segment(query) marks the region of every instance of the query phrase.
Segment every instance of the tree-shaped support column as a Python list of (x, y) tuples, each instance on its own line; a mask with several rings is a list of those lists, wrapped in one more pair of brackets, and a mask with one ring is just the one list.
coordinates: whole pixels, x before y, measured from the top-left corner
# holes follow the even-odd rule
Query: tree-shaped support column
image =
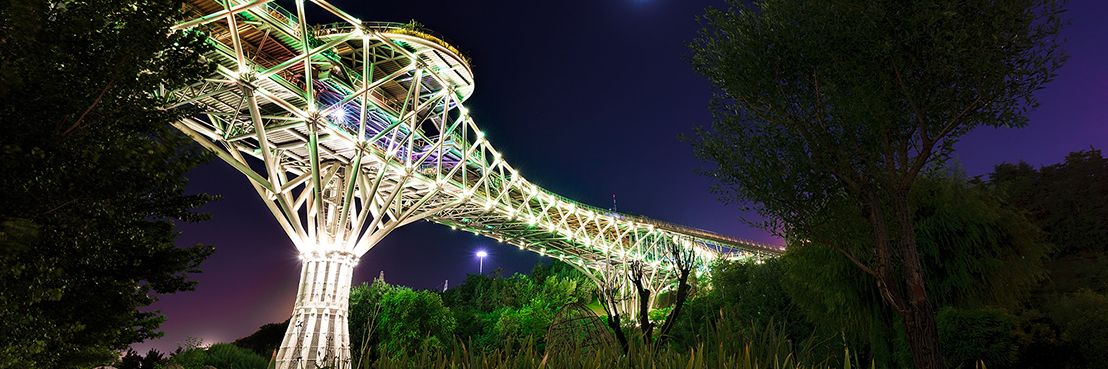
[(314, 251), (301, 255), (302, 267), (300, 282), (292, 316), (281, 346), (277, 354), (277, 368), (314, 368), (320, 366), (335, 368), (350, 368), (348, 305), (353, 269), (358, 259), (354, 254), (343, 251)]

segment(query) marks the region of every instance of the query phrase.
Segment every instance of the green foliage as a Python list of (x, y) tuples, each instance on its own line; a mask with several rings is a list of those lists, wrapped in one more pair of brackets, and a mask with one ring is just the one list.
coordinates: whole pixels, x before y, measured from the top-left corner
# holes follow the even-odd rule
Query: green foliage
[[(665, 307), (657, 308), (653, 309), (648, 312), (648, 318), (653, 322), (660, 322), (665, 320), (670, 314), (673, 309), (673, 306), (667, 306)], [(679, 319), (678, 322), (684, 321), (686, 319)], [(670, 335), (673, 336), (672, 329)]]
[(896, 316), (883, 306), (879, 293), (869, 277), (832, 249), (821, 247), (800, 247), (790, 250), (782, 257), (785, 273), (782, 285), (801, 316), (815, 327), (814, 335), (829, 337), (838, 336), (858, 354), (874, 358), (881, 367), (897, 367), (893, 363), (895, 330), (891, 328)]
[[(714, 289), (710, 293), (710, 298), (717, 298), (726, 306), (730, 306), (733, 310), (741, 313), (745, 320), (753, 322), (757, 326), (764, 326), (774, 319), (781, 321), (797, 321), (797, 319), (789, 319), (796, 311), (786, 292), (782, 287), (784, 271), (784, 263), (782, 259), (771, 259), (760, 263), (750, 262), (721, 262), (713, 268), (712, 281)], [(789, 333), (800, 334), (810, 332), (810, 327), (798, 326), (789, 328)]]
[(377, 353), (395, 353), (406, 352), (424, 347), (442, 347), (453, 339), (456, 325), (454, 315), (443, 304), (441, 296), (437, 293), (429, 291), (416, 291), (406, 287), (390, 285), (379, 277), (370, 284), (361, 284), (352, 288), (350, 300), (350, 318), (351, 346), (355, 364), (369, 360)]
[(1052, 318), (1060, 327), (1063, 333), (1076, 349), (1086, 365), (1096, 365), (1108, 363), (1108, 335), (1108, 294), (1094, 292), (1086, 290), (1061, 295), (1057, 300), (1048, 306)]
[(238, 347), (231, 344), (215, 344), (207, 348), (193, 348), (177, 353), (167, 361), (171, 364), (176, 364), (186, 369), (202, 369), (209, 366), (221, 369), (266, 369), (269, 361), (250, 350)]
[(538, 263), (530, 275), (516, 274), (506, 278), (500, 276), (498, 271), (488, 275), (470, 275), (463, 284), (450, 289), (443, 294), (443, 300), (452, 311), (459, 325), (456, 333), (460, 340), (474, 343), (473, 349), (485, 350), (508, 345), (519, 345), (527, 341), (542, 346), (542, 340), (554, 316), (561, 307), (571, 303), (587, 303), (592, 301), (595, 284), (568, 265), (560, 262), (548, 264)]
[[(380, 337), (373, 334), (378, 325), (377, 320), (380, 313), (381, 303), (385, 294), (397, 288), (388, 284), (381, 278), (376, 278), (370, 284), (362, 283), (351, 288), (348, 318), (350, 334), (350, 345), (355, 363), (359, 361), (364, 352), (380, 342)], [(280, 338), (275, 342), (280, 343)]]
[(1043, 289), (1043, 294), (1070, 293), (1085, 289), (1103, 293), (1108, 291), (1108, 178), (1108, 158), (1103, 157), (1099, 150), (1092, 149), (1068, 154), (1063, 162), (1036, 169), (1025, 163), (998, 165), (988, 177), (987, 185), (996, 189), (1009, 202), (1025, 210), (1056, 247), (1047, 266), (1050, 272), (1050, 281)]
[(1016, 329), (1016, 318), (1003, 309), (994, 308), (962, 309), (948, 307), (940, 310), (938, 317), (938, 326), (943, 345), (944, 355), (948, 362), (962, 368), (973, 368), (977, 361), (983, 361), (991, 367), (1009, 367), (1017, 362), (1018, 352)]
[(1005, 203), (987, 188), (970, 183), (958, 175), (948, 176), (932, 175), (922, 178), (913, 194), (914, 216), (918, 243), (928, 281), (929, 295), (941, 306), (976, 306), (989, 304), (1010, 307), (1017, 305), (1048, 275), (1043, 265), (1052, 247), (1035, 224), (1019, 209)]
[(425, 346), (440, 347), (446, 342), (453, 339), (453, 331), (456, 324), (453, 316), (443, 304), (440, 295), (429, 291), (414, 291), (407, 288), (399, 287), (382, 296), (380, 313), (377, 326), (382, 338), (379, 346), (382, 352), (394, 353)]
[[(457, 340), (470, 343), (466, 349), (489, 350), (507, 347), (542, 347), (542, 341), (558, 309), (570, 303), (586, 303), (592, 301), (593, 284), (566, 264), (538, 264), (530, 275), (516, 274), (504, 279), (495, 271), (491, 276), (471, 275), (466, 282), (441, 294), (433, 291), (415, 291), (407, 287), (390, 285), (381, 278), (352, 287), (349, 308), (350, 340), (354, 365), (368, 366), (385, 352), (390, 355), (425, 350), (454, 349)], [(279, 344), (288, 322), (268, 324), (252, 335), (236, 341), (236, 345), (250, 349), (267, 358)]]
[(154, 302), (157, 296), (193, 288), (188, 276), (212, 250), (207, 247), (178, 248), (174, 245), (176, 221), (194, 221), (204, 218), (193, 212), (211, 197), (185, 194), (185, 174), (205, 157), (169, 125), (185, 112), (160, 109), (167, 100), (153, 93), (161, 86), (172, 90), (198, 80), (211, 69), (200, 57), (207, 49), (200, 34), (168, 31), (180, 15), (180, 0), (12, 0), (0, 2), (0, 143), (0, 171), (6, 174), (0, 177), (0, 259), (6, 267), (0, 270), (0, 351), (0, 367), (86, 368), (117, 359), (116, 352), (133, 343), (157, 336), (162, 314), (142, 308)]
[[(718, 261), (712, 266), (711, 281), (712, 288), (701, 292), (687, 304), (684, 316), (671, 332), (671, 342), (680, 347), (690, 347), (697, 341), (705, 326), (711, 327), (720, 324), (738, 324), (733, 329), (744, 331), (749, 328), (761, 329), (771, 325), (779, 325), (782, 333), (792, 340), (798, 341), (812, 336), (814, 329), (801, 314), (784, 288), (786, 258), (774, 258), (759, 264), (753, 261)], [(737, 322), (722, 322), (723, 319), (735, 320)]]
[(1009, 201), (1030, 213), (1040, 227), (1049, 235), (1051, 242), (1058, 246), (1054, 255), (1059, 256), (1089, 252), (1108, 252), (1108, 158), (1103, 157), (1100, 150), (1091, 149), (1068, 154), (1064, 162), (1036, 169), (1025, 163), (998, 165), (988, 177), (988, 183), (1002, 192)]
[[(5, 283), (4, 288), (0, 288), (0, 303), (3, 307), (0, 311), (0, 319), (11, 320), (0, 322), (0, 326), (9, 329), (9, 333), (0, 338), (0, 368), (35, 367), (37, 361), (36, 356), (42, 355), (50, 342), (61, 337), (39, 336), (33, 334), (36, 325), (49, 321), (48, 317), (20, 312), (17, 308), (35, 306), (61, 299), (64, 289), (56, 284), (35, 283), (18, 290), (16, 285)], [(0, 270), (0, 274), (5, 282), (38, 278), (49, 280), (62, 279), (61, 269), (53, 268), (53, 264), (38, 260), (27, 260), (22, 258), (23, 255), (35, 254), (36, 241), (39, 237), (39, 226), (30, 220), (24, 219), (3, 220), (0, 224), (0, 244), (3, 248), (0, 254), (0, 263), (6, 267)]]
[(499, 312), (499, 317), (494, 328), (495, 334), (501, 344), (518, 347), (541, 340), (549, 329), (555, 314), (555, 309), (537, 298), (527, 304), (516, 309), (506, 308)]

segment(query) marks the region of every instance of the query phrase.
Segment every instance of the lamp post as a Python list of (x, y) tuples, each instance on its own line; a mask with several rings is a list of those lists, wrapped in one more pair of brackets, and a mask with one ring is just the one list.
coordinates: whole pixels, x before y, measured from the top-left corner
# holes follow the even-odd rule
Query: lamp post
[(483, 274), (483, 262), (484, 258), (488, 256), (487, 252), (483, 250), (481, 250), (476, 252), (476, 255), (479, 259), (479, 274)]

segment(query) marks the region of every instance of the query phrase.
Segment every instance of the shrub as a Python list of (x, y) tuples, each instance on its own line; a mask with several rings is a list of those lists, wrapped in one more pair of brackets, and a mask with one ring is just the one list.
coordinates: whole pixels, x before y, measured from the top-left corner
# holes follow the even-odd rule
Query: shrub
[(1082, 290), (1077, 292), (1064, 295), (1055, 302), (1051, 308), (1053, 318), (1060, 327), (1068, 340), (1072, 341), (1085, 361), (1091, 365), (1103, 365), (1108, 362), (1108, 317), (1108, 295), (1098, 293), (1088, 290)]
[(396, 288), (382, 296), (380, 313), (377, 326), (381, 339), (379, 346), (382, 352), (394, 352), (411, 350), (426, 344), (435, 345), (452, 340), (454, 330), (456, 323), (452, 314), (443, 304), (440, 295), (429, 291), (416, 291), (406, 288)]
[(941, 348), (947, 361), (960, 367), (972, 367), (977, 360), (982, 360), (992, 367), (1005, 367), (1018, 361), (1018, 344), (1016, 335), (1016, 318), (1005, 310), (994, 308), (963, 309), (947, 307), (940, 310), (937, 321), (940, 338), (942, 343)]
[(546, 334), (554, 318), (554, 311), (544, 305), (541, 301), (537, 299), (518, 309), (506, 309), (500, 315), (495, 327), (496, 334), (501, 344), (516, 347), (528, 342), (539, 342)]

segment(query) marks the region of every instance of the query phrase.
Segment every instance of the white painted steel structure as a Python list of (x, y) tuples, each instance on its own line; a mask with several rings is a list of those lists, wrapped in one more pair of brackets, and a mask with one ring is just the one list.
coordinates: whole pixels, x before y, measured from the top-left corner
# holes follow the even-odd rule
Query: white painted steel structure
[[(190, 18), (174, 28), (204, 31), (215, 49), (208, 57), (218, 64), (217, 74), (194, 86), (176, 91), (163, 91), (176, 107), (196, 109), (197, 113), (174, 125), (246, 176), (302, 256), (303, 268), (292, 321), (277, 355), (278, 368), (350, 367), (346, 313), (352, 273), (358, 259), (395, 228), (424, 219), (492, 238), (569, 263), (586, 272), (601, 285), (626, 289), (627, 265), (635, 260), (646, 266), (654, 292), (665, 288), (672, 273), (670, 247), (677, 246), (693, 254), (698, 271), (718, 257), (769, 257), (779, 253), (776, 249), (695, 229), (608, 211), (571, 201), (530, 183), (493, 148), (462, 104), (474, 91), (473, 74), (465, 57), (443, 39), (415, 25), (364, 22), (323, 0), (296, 0), (295, 14), (264, 0), (191, 0), (185, 9)], [(341, 23), (314, 27), (303, 21), (308, 10), (339, 19)]]

